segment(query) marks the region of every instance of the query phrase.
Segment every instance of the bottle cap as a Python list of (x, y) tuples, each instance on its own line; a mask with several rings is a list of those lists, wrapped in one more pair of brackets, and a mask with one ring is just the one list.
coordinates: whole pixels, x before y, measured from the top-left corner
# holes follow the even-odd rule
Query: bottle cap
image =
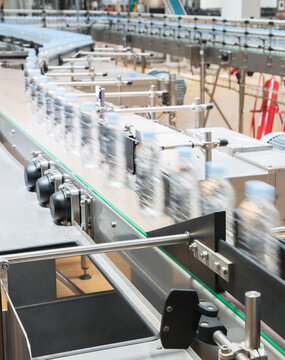
[(226, 171), (226, 167), (224, 164), (216, 162), (207, 162), (206, 165), (206, 174), (212, 176), (224, 176)]
[(78, 95), (75, 93), (68, 93), (65, 95), (67, 102), (76, 102), (78, 99)]
[(117, 113), (113, 112), (106, 112), (105, 115), (106, 120), (111, 123), (117, 123), (119, 120), (119, 115)]
[(179, 159), (190, 159), (192, 156), (192, 151), (189, 147), (185, 146), (181, 147), (179, 147), (177, 148), (178, 154)]
[(265, 197), (272, 199), (276, 198), (275, 197), (275, 193), (276, 193), (275, 187), (265, 182), (256, 180), (250, 180), (252, 181), (247, 181), (245, 184), (245, 191), (246, 195), (252, 195), (256, 196)]
[(82, 103), (82, 109), (86, 111), (96, 111), (96, 103), (94, 102), (88, 101), (86, 101)]
[(65, 94), (67, 93), (67, 89), (63, 87), (57, 87), (56, 90), (56, 96), (66, 95)]

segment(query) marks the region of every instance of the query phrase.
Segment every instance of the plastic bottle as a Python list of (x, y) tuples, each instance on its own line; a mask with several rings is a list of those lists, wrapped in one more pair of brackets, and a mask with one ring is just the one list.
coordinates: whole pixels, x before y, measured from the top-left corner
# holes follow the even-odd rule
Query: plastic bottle
[(32, 74), (32, 72), (35, 68), (34, 64), (31, 62), (26, 62), (24, 68), (24, 72), (25, 90), (25, 94), (26, 102), (28, 103), (31, 101), (30, 96), (30, 82)]
[(199, 189), (195, 167), (191, 164), (192, 150), (188, 147), (182, 147), (177, 149), (177, 157), (178, 159), (177, 164), (171, 173), (169, 179), (169, 202), (170, 214), (175, 221), (179, 222), (194, 218), (199, 216)]
[(67, 93), (67, 89), (63, 87), (57, 87), (54, 94), (53, 103), (54, 108), (53, 119), (54, 139), (55, 137), (56, 142), (60, 142), (63, 141), (63, 129), (64, 115), (63, 111), (65, 99), (65, 94)]
[(98, 119), (96, 111), (96, 103), (88, 101), (82, 103), (82, 107), (79, 115), (80, 131), (80, 153), (83, 167), (90, 169), (98, 167)]
[(276, 273), (279, 273), (279, 249), (278, 240), (274, 238), (271, 229), (280, 225), (280, 219), (279, 214), (274, 204), (275, 198), (275, 188), (265, 182), (253, 180), (245, 182), (245, 198), (241, 203), (237, 212), (238, 220), (238, 230), (236, 240), (236, 246), (240, 248), (252, 257), (264, 265), (270, 270)]
[(79, 131), (78, 121), (79, 111), (78, 102), (78, 98), (77, 94), (73, 93), (67, 93), (65, 96), (65, 102), (63, 111), (64, 115), (64, 120), (63, 124), (64, 126), (63, 130), (64, 138), (64, 143), (66, 152), (71, 153), (79, 153), (79, 146), (80, 142)]
[(39, 124), (43, 124), (45, 121), (45, 96), (46, 88), (48, 81), (48, 77), (43, 75), (39, 77), (37, 83), (36, 87), (37, 101), (37, 119)]
[(29, 87), (30, 101), (32, 113), (34, 114), (36, 113), (37, 103), (37, 95), (36, 91), (37, 81), (40, 76), (42, 76), (40, 71), (39, 69), (35, 69), (33, 70), (32, 70)]
[(139, 198), (140, 209), (145, 215), (157, 216), (161, 215), (163, 210), (163, 197), (162, 174), (160, 166), (160, 149), (155, 137), (155, 133), (152, 131), (146, 131), (142, 133), (142, 142), (137, 146), (135, 162), (136, 166), (136, 175), (137, 191)]
[(45, 100), (46, 123), (46, 130), (48, 135), (52, 135), (53, 133), (53, 127), (54, 107), (53, 102), (54, 100), (55, 92), (57, 88), (57, 84), (54, 82), (49, 82), (47, 85), (46, 89)]
[(105, 155), (104, 163), (104, 167), (106, 179), (107, 183), (111, 186), (119, 188), (126, 185), (126, 164), (125, 145), (125, 141), (124, 130), (120, 122), (119, 115), (113, 111), (105, 113), (106, 127), (104, 143), (105, 145), (104, 157)]
[(215, 212), (226, 211), (226, 240), (232, 244), (234, 243), (233, 226), (233, 210), (235, 202), (235, 196), (233, 188), (229, 181), (224, 177), (226, 172), (226, 168), (224, 164), (213, 162), (207, 162), (206, 167), (206, 179), (200, 182), (200, 188), (201, 196), (200, 200), (201, 210), (201, 215), (205, 215), (210, 214)]

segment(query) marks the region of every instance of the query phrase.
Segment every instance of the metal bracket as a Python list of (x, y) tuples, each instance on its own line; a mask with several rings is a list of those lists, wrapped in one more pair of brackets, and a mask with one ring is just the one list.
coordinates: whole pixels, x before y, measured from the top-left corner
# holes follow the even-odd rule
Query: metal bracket
[(189, 248), (193, 253), (194, 257), (196, 258), (213, 271), (221, 277), (228, 282), (233, 278), (233, 263), (218, 253), (212, 250), (196, 239), (190, 244)]
[(1, 257), (0, 260), (0, 273), (6, 272), (9, 268), (10, 265), (8, 261)]
[(87, 233), (89, 233), (91, 226), (91, 208), (92, 198), (88, 195), (86, 193), (82, 193), (81, 196), (80, 200), (81, 220), (81, 229)]

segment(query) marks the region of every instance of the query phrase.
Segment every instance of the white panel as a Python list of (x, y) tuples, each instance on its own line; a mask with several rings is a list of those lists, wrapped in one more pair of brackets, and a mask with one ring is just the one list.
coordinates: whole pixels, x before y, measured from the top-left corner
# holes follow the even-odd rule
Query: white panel
[(230, 19), (251, 18), (249, 17), (259, 18), (260, 16), (260, 0), (223, 0), (222, 7), (222, 17), (227, 18), (225, 19)]

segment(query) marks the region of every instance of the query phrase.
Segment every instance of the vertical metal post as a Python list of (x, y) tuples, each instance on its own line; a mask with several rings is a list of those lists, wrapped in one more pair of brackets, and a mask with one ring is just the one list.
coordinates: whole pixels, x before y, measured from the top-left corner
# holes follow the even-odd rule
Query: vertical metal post
[(137, 57), (135, 53), (133, 56), (133, 68), (135, 72), (137, 68)]
[[(201, 114), (202, 114), (201, 110), (197, 109), (195, 111), (195, 128), (201, 128), (203, 126), (202, 122), (202, 118)], [(201, 103), (201, 101), (199, 97), (196, 97), (194, 100), (194, 104), (199, 106)]]
[[(146, 65), (146, 59), (144, 55), (142, 55), (141, 60), (141, 72), (144, 73), (145, 73)], [(143, 49), (140, 51), (143, 53), (146, 51)]]
[[(212, 160), (212, 149), (210, 147), (206, 146), (205, 149), (205, 162), (213, 161)], [(210, 131), (206, 131), (205, 134), (205, 142), (212, 142), (212, 132)]]
[(244, 108), (245, 89), (245, 85), (246, 71), (243, 69), (241, 69), (240, 72), (241, 78), (240, 76), (239, 93), (239, 132), (242, 133), (243, 133)]
[(103, 109), (105, 106), (105, 88), (101, 88), (100, 101), (100, 105)]
[[(74, 72), (74, 62), (71, 62), (71, 73), (73, 74)], [(72, 76), (71, 77), (71, 81), (75, 81), (75, 79), (73, 75)]]
[[(150, 96), (149, 94), (150, 100), (150, 107), (152, 107), (156, 106), (156, 100), (155, 85), (151, 85), (150, 88)], [(151, 119), (154, 120), (155, 118), (155, 112), (151, 112), (150, 115), (151, 115)]]
[(260, 304), (261, 294), (256, 291), (249, 291), (245, 293), (245, 307), (246, 317), (245, 322), (246, 338), (245, 343), (247, 348), (254, 349), (259, 349), (260, 345)]
[[(176, 105), (176, 74), (170, 74), (169, 81), (169, 93), (170, 105)], [(175, 121), (176, 113), (174, 112), (169, 112), (169, 121), (170, 125), (174, 125), (175, 127)]]
[[(121, 92), (122, 79), (121, 75), (117, 75), (117, 82), (118, 92)], [(121, 106), (122, 105), (122, 101), (121, 97), (118, 97), (118, 106)]]
[[(206, 75), (205, 72), (205, 43), (207, 43), (203, 40), (201, 40), (200, 47), (200, 100), (203, 105), (205, 102), (205, 79)], [(204, 111), (201, 112), (202, 123), (204, 123)]]

